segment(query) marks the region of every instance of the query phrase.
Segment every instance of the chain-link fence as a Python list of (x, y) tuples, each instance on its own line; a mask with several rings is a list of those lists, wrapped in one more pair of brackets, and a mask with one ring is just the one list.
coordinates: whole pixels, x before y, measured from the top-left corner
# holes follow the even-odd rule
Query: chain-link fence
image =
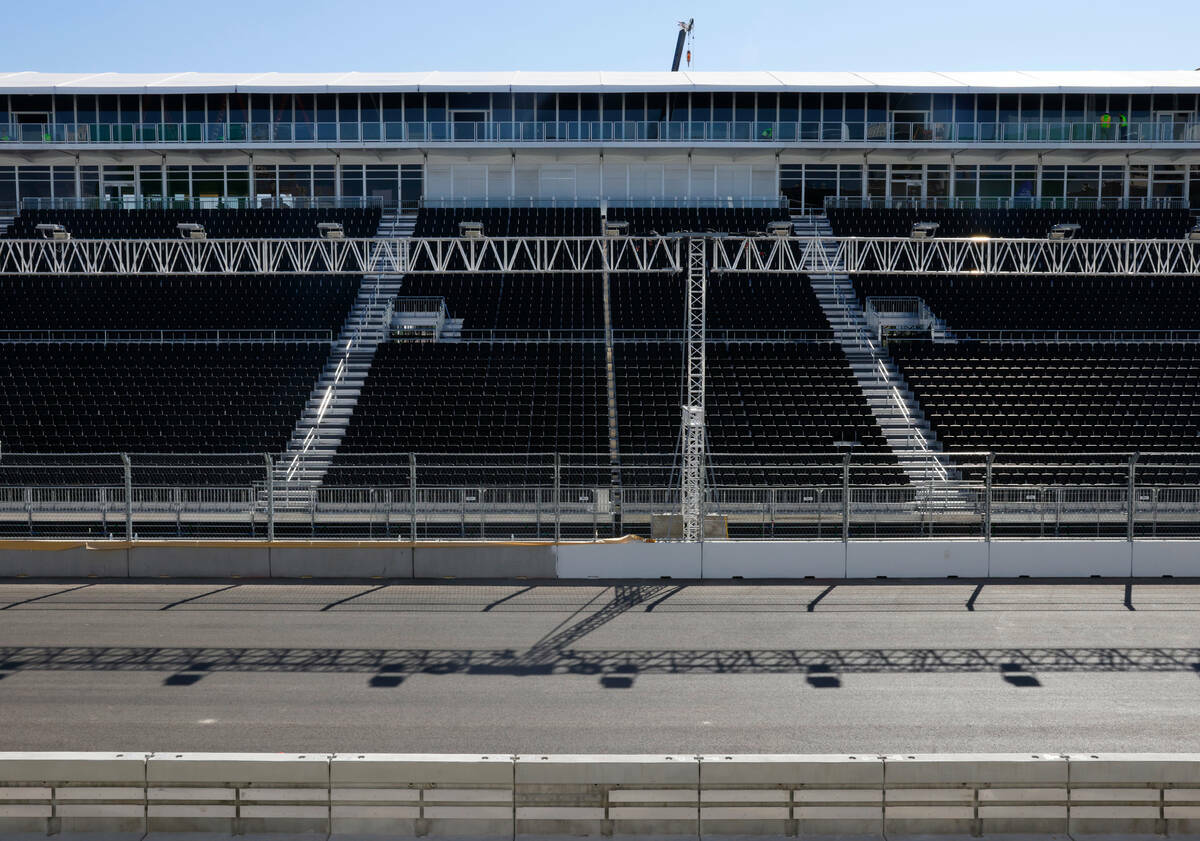
[[(151, 454), (4, 454), (0, 454), (0, 536), (11, 538), (343, 538), (347, 539), (592, 540), (622, 535), (669, 536), (681, 505), (679, 460), (676, 454), (542, 454), (499, 455), (418, 453), (338, 455), (320, 482), (289, 480), (278, 456), (263, 454), (209, 455)], [(864, 453), (848, 447), (847, 452), (797, 455), (709, 453), (705, 473), (704, 514), (717, 524), (707, 532), (738, 538), (841, 540), (934, 537), (1200, 537), (1200, 453)]]

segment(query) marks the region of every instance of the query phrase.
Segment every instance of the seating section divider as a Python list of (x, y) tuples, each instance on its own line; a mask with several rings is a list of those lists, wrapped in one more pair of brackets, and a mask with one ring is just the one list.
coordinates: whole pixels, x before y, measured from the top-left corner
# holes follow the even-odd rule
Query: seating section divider
[(693, 755), (515, 755), (120, 753), (0, 753), (0, 834), (66, 834), (83, 831), (130, 837), (202, 832), (214, 836), (405, 838), (424, 836), (478, 839), (638, 836), (665, 838), (731, 838), (755, 835), (798, 836), (949, 836), (1104, 834), (1179, 835), (1200, 830), (1200, 754)]

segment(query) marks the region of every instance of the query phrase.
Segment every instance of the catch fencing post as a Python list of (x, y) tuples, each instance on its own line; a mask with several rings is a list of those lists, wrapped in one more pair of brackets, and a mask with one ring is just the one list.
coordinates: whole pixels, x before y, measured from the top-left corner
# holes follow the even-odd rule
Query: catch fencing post
[(849, 532), (850, 502), (850, 453), (846, 452), (843, 457), (842, 499), (842, 536), (843, 542), (848, 542)]
[(554, 474), (553, 481), (554, 503), (555, 518), (554, 525), (554, 538), (556, 543), (560, 542), (561, 538), (561, 454), (556, 453), (554, 463)]
[(123, 466), (125, 495), (126, 519), (126, 541), (132, 541), (134, 533), (133, 528), (132, 481), (131, 470), (131, 461), (128, 455), (123, 453), (121, 456)]
[(411, 541), (415, 542), (417, 538), (417, 463), (415, 453), (409, 453), (409, 479), (410, 501), (410, 537)]
[(273, 460), (269, 454), (264, 454), (264, 458), (266, 473), (266, 484), (267, 524), (267, 538), (272, 542), (275, 538), (275, 521), (273, 475)]
[(989, 452), (986, 456), (985, 485), (984, 516), (984, 541), (990, 541), (992, 536), (992, 497), (993, 465), (994, 453)]
[(1128, 494), (1127, 517), (1127, 540), (1133, 541), (1135, 533), (1136, 505), (1136, 472), (1139, 453), (1135, 452), (1130, 456), (1128, 466)]

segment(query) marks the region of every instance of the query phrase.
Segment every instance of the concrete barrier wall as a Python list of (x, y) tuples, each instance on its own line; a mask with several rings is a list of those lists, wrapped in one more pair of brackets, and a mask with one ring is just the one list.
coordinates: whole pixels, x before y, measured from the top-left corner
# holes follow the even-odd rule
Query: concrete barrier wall
[(89, 544), (29, 541), (0, 544), (0, 577), (197, 578), (465, 578), (596, 579), (869, 578), (972, 578), (1055, 577), (1200, 576), (1200, 540), (1082, 540), (1078, 539), (938, 540), (897, 540), (869, 541), (708, 541), (700, 545), (664, 542), (487, 544), (362, 542), (317, 544), (249, 542), (174, 543), (162, 542)]
[(757, 836), (895, 837), (909, 835), (955, 837), (1189, 835), (1200, 831), (1200, 754), (1081, 755), (1039, 754), (988, 755), (696, 756), (273, 754), (0, 753), (0, 837), (101, 832), (105, 838), (204, 833), (209, 837), (246, 836), (364, 838), (544, 839), (573, 837), (742, 838)]

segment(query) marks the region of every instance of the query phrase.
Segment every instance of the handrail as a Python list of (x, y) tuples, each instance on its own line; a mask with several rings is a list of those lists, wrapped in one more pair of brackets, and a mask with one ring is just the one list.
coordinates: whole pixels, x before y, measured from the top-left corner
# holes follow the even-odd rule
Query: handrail
[(278, 210), (308, 210), (382, 208), (385, 203), (382, 197), (302, 196), (261, 194), (254, 196), (222, 196), (200, 197), (140, 195), (129, 195), (118, 198), (102, 197), (29, 197), (21, 199), (21, 208), (27, 210), (221, 210), (269, 209)]
[(929, 144), (961, 143), (986, 145), (1099, 144), (1118, 146), (1151, 143), (1200, 144), (1200, 121), (1178, 124), (1153, 121), (1131, 121), (1124, 124), (1101, 121), (908, 121), (892, 119), (881, 121), (495, 121), (466, 122), (430, 121), (410, 122), (161, 122), (0, 124), (0, 144), (43, 145), (169, 145), (348, 144), (363, 146), (385, 144), (528, 143), (690, 143), (699, 142), (756, 144), (805, 143), (828, 144)]
[(220, 329), (204, 330), (48, 330), (0, 330), (0, 344), (65, 343), (107, 344), (111, 343), (162, 344), (222, 344), (247, 343), (328, 343), (333, 341), (332, 331), (316, 329), (295, 330), (291, 329), (233, 330)]
[(950, 209), (973, 210), (1045, 209), (1054, 210), (1094, 209), (1105, 210), (1130, 209), (1185, 209), (1188, 205), (1183, 198), (1153, 197), (1022, 197), (896, 197), (890, 198), (870, 197), (826, 196), (823, 202), (825, 210), (850, 209), (876, 210), (887, 209), (906, 209), (931, 210)]

